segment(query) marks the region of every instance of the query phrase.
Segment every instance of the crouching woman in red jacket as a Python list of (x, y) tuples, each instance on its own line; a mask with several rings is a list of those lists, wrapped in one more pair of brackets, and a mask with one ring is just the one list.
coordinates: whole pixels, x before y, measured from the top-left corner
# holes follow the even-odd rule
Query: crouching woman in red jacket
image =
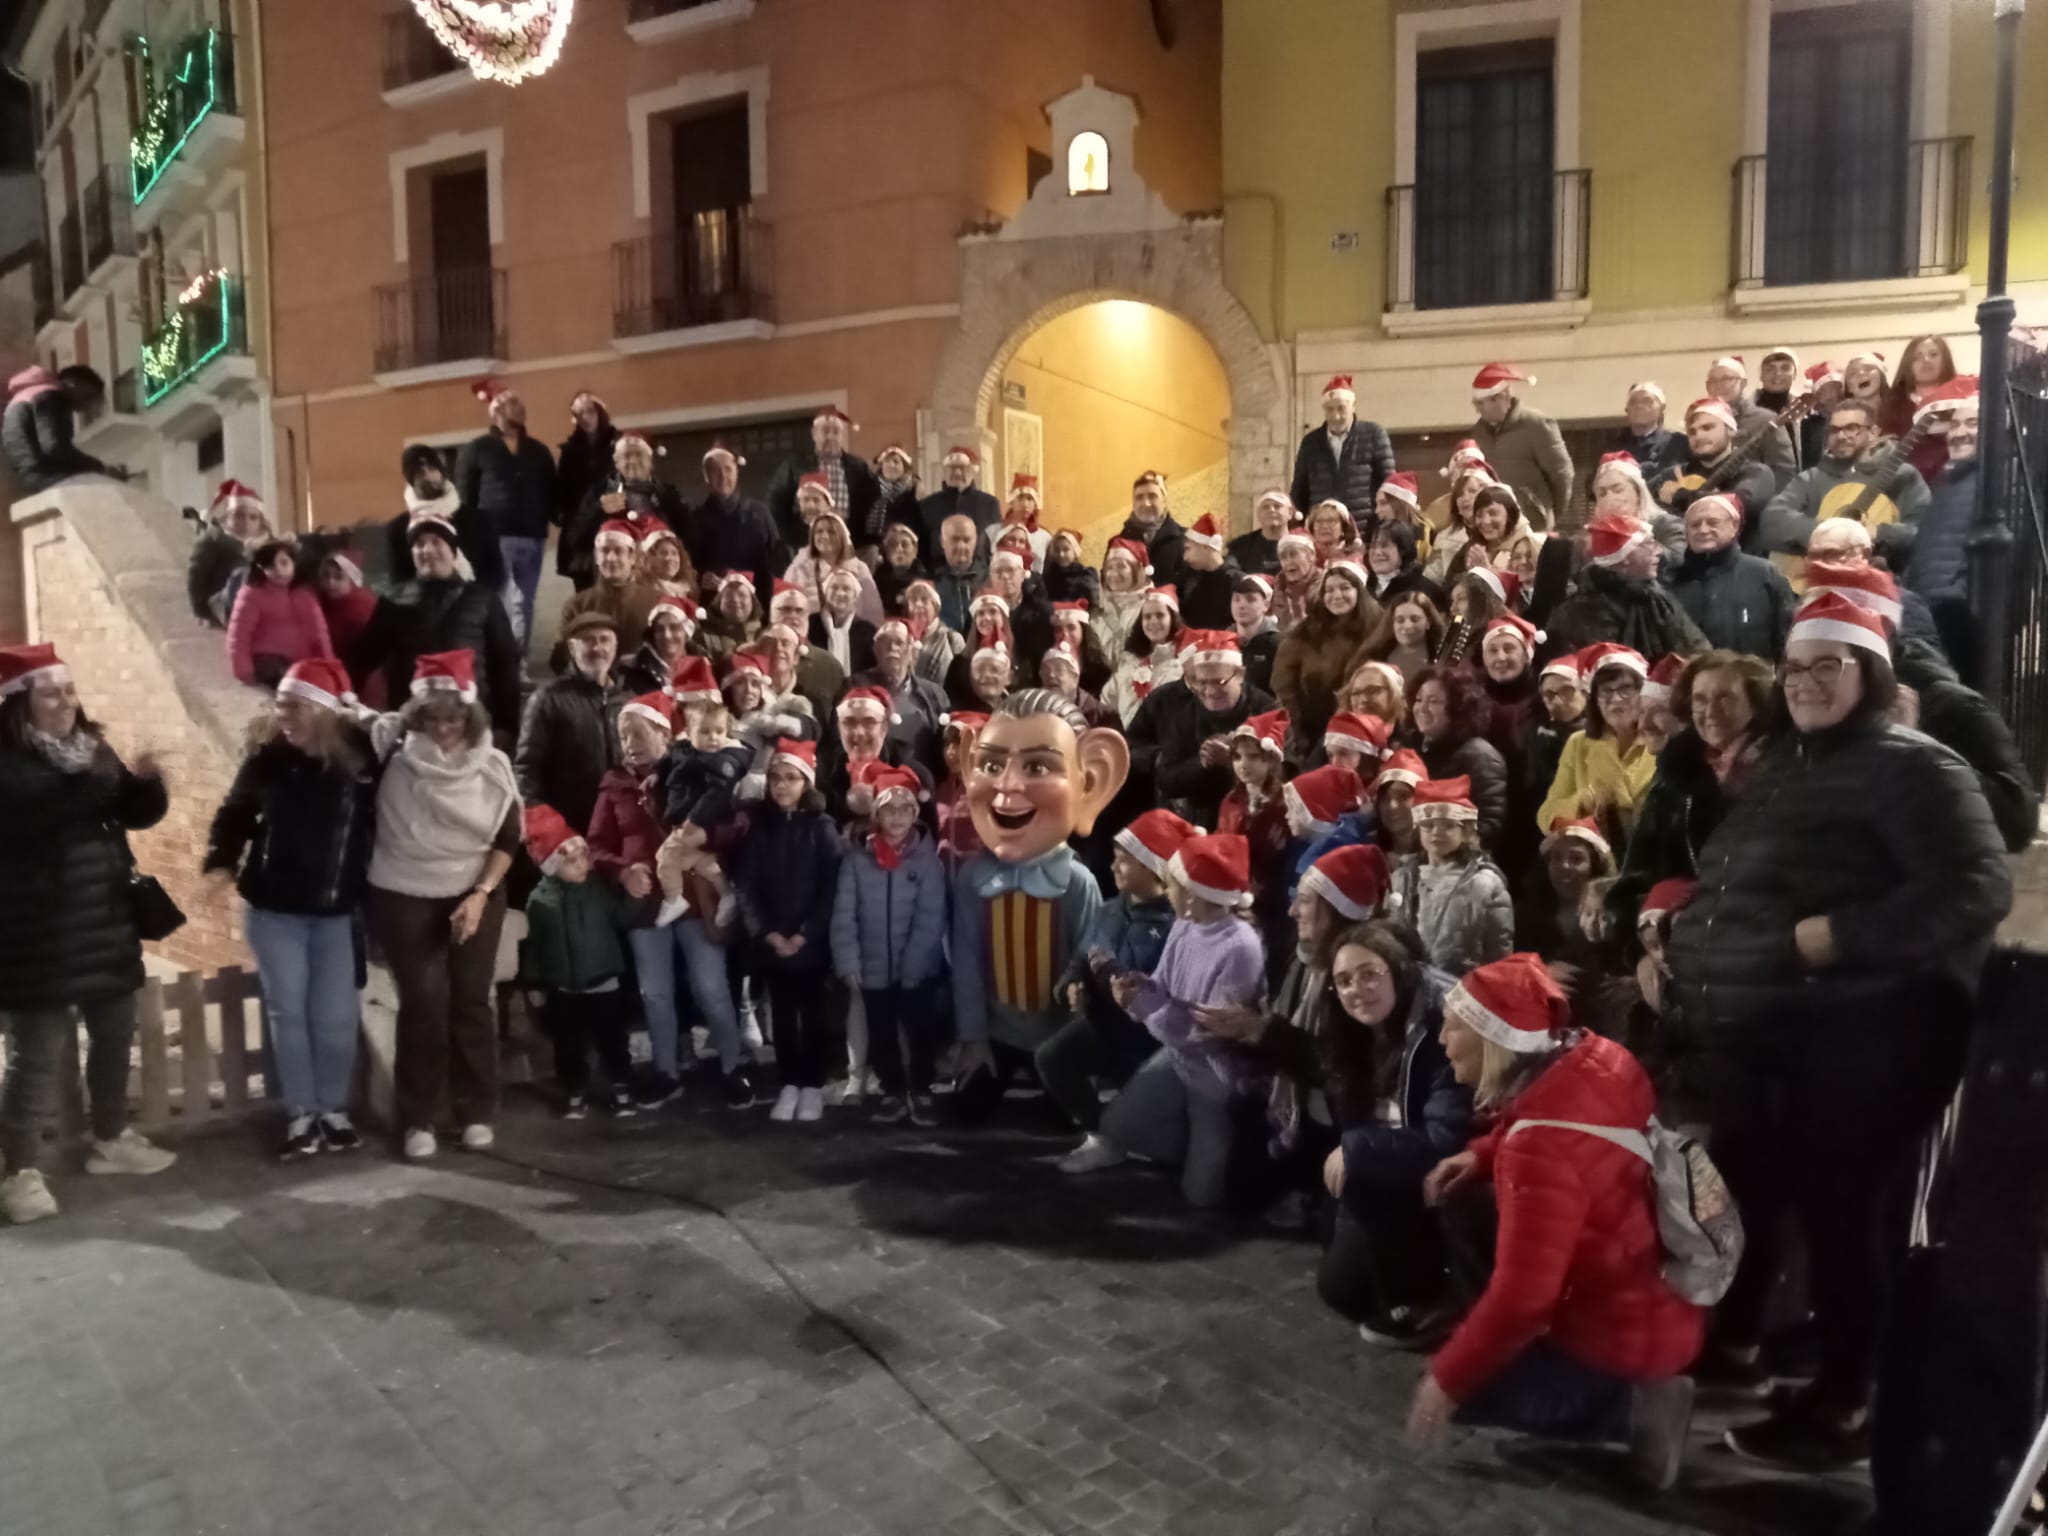
[(1625, 1443), (1643, 1480), (1662, 1490), (1676, 1481), (1691, 1415), (1692, 1383), (1683, 1374), (1702, 1346), (1704, 1314), (1667, 1285), (1649, 1164), (1622, 1145), (1553, 1122), (1641, 1131), (1654, 1113), (1654, 1091), (1646, 1073), (1626, 1049), (1611, 1040), (1570, 1029), (1566, 997), (1535, 955), (1520, 952), (1472, 971), (1446, 998), (1442, 1039), (1455, 1079), (1474, 1088), (1476, 1109), (1495, 1118), (1489, 1132), (1429, 1174), (1424, 1195), (1436, 1204), (1462, 1186), (1492, 1179), (1500, 1219), (1494, 1272), (1485, 1292), (1432, 1362), (1417, 1391), (1409, 1422), (1411, 1435), (1427, 1439), (1447, 1421), (1509, 1428), (1553, 1439)]

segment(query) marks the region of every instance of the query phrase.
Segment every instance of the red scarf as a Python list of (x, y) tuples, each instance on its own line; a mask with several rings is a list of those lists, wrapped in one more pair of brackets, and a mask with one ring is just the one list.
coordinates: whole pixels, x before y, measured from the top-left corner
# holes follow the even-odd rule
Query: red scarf
[(900, 867), (909, 839), (907, 834), (902, 843), (893, 843), (884, 838), (878, 831), (870, 834), (869, 846), (879, 868), (886, 872), (892, 872)]

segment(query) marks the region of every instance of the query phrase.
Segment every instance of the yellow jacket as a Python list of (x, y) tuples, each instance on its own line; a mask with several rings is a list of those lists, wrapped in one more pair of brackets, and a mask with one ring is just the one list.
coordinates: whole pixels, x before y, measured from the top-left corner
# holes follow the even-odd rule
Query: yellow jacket
[(1553, 782), (1537, 813), (1538, 828), (1547, 834), (1557, 819), (1575, 819), (1595, 813), (1591, 800), (1602, 795), (1623, 827), (1631, 825), (1638, 805), (1656, 772), (1656, 758), (1640, 733), (1624, 757), (1611, 736), (1594, 737), (1581, 731), (1567, 739)]

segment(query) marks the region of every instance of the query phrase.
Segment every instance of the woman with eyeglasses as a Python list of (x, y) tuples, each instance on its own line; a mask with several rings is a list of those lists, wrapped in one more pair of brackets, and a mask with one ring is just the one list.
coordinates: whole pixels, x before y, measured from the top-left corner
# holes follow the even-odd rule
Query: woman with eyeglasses
[(1625, 832), (1633, 826), (1636, 810), (1656, 771), (1656, 756), (1642, 729), (1644, 683), (1650, 670), (1643, 656), (1629, 647), (1608, 643), (1589, 647), (1578, 656), (1580, 672), (1589, 678), (1590, 703), (1582, 730), (1565, 741), (1556, 775), (1535, 816), (1539, 830), (1546, 835), (1557, 822), (1593, 817), (1611, 832)]
[(1793, 625), (1778, 675), (1778, 696), (1790, 728), (1764, 748), (1752, 781), (1699, 852), (1696, 894), (1672, 923), (1672, 992), (1699, 1056), (1715, 1160), (1742, 1211), (1748, 1246), (1695, 1375), (1762, 1399), (1774, 1385), (1760, 1351), (1767, 1302), (1779, 1271), (1784, 1217), (1797, 1220), (1808, 1256), (1820, 1365), (1811, 1385), (1780, 1399), (1767, 1418), (1730, 1430), (1727, 1441), (1740, 1455), (1808, 1472), (1846, 1466), (1868, 1454), (1870, 1405), (1885, 1281), (1907, 1240), (1899, 1194), (1959, 1078), (1973, 996), (1993, 934), (2012, 902), (2006, 852), (1976, 776), (1960, 757), (1890, 718), (1898, 693), (1884, 621), (1837, 592), (1810, 597)]

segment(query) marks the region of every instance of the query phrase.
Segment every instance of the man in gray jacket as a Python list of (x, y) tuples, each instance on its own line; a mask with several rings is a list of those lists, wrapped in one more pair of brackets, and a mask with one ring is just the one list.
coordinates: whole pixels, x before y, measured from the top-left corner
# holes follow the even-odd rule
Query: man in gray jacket
[(1556, 527), (1559, 514), (1569, 506), (1573, 481), (1573, 464), (1554, 419), (1523, 404), (1513, 386), (1536, 382), (1511, 365), (1496, 362), (1483, 365), (1473, 380), (1473, 401), (1479, 418), (1472, 435), (1498, 477), (1515, 491), (1532, 524), (1541, 530)]
[[(1795, 476), (1767, 505), (1762, 518), (1761, 553), (1804, 552), (1820, 517), (1843, 515), (1862, 489), (1875, 481), (1879, 495), (1889, 497), (1897, 512), (1894, 524), (1877, 521), (1888, 509), (1875, 497), (1870, 510), (1859, 519), (1870, 527), (1878, 547), (1904, 569), (1916, 528), (1931, 499), (1927, 484), (1910, 464), (1899, 461), (1882, 442), (1873, 410), (1867, 403), (1844, 399), (1830, 415), (1824, 455), (1817, 465)], [(1826, 506), (1828, 495), (1846, 486), (1851, 490), (1832, 507)]]

